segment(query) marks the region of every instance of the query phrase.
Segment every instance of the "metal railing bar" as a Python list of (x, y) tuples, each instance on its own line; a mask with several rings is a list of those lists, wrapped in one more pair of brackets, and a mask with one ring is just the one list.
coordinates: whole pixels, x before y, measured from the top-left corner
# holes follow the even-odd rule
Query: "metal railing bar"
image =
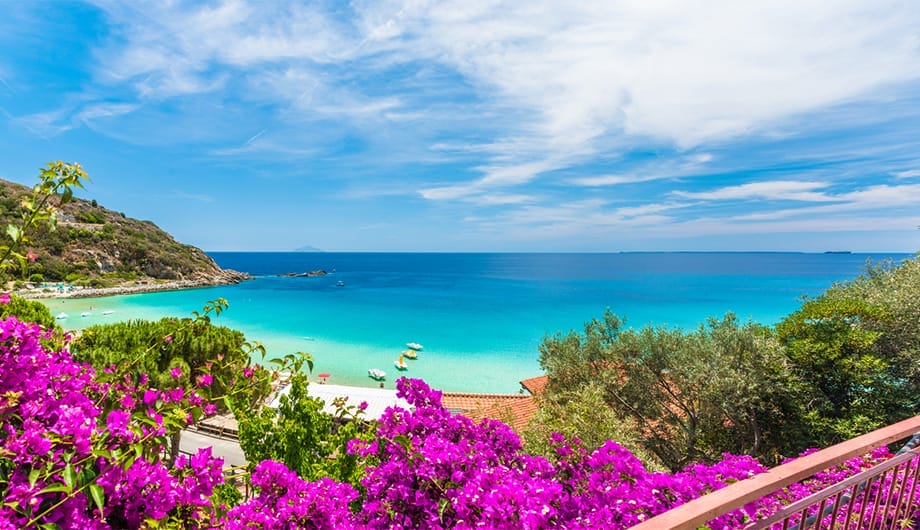
[[(885, 514), (887, 514), (894, 505), (896, 498), (894, 495), (898, 481), (898, 471), (902, 466), (897, 466), (891, 470), (891, 483), (888, 487), (888, 496), (885, 500)], [(876, 508), (876, 514), (878, 511)], [(886, 517), (883, 514), (882, 517)]]
[[(795, 513), (799, 508), (812, 506), (821, 499), (827, 498), (852, 486), (854, 487), (853, 496), (857, 495), (863, 488), (868, 489), (871, 480), (886, 472), (887, 470), (904, 462), (916, 459), (920, 456), (920, 448), (898, 455), (866, 471), (848, 478), (830, 487), (812, 494), (786, 506), (769, 517), (759, 521), (752, 528), (763, 528), (770, 524), (780, 521), (789, 513)], [(804, 520), (792, 528), (804, 529), (808, 527)]]
[(850, 528), (850, 523), (852, 519), (855, 504), (855, 500), (859, 493), (854, 491), (853, 493), (849, 495), (849, 499), (847, 501), (848, 505), (847, 510), (847, 516), (844, 525), (844, 529), (847, 530)]
[(743, 506), (748, 503), (777, 491), (788, 485), (805, 479), (824, 469), (834, 466), (851, 458), (865, 454), (874, 449), (900, 440), (920, 431), (920, 416), (916, 416), (800, 458), (703, 496), (659, 515), (635, 526), (633, 530), (651, 530), (665, 528), (692, 530), (723, 514)]
[(865, 515), (867, 508), (869, 504), (868, 502), (872, 483), (875, 477), (870, 477), (867, 481), (866, 486), (862, 492), (863, 500), (858, 521), (858, 523), (862, 523), (865, 519)]
[(835, 495), (835, 499), (831, 515), (831, 520), (833, 521), (837, 519), (839, 515), (840, 511), (840, 506), (844, 495), (844, 491), (840, 491)]
[(911, 462), (906, 463), (902, 474), (900, 478), (899, 495), (892, 518), (892, 528), (895, 528), (902, 511), (907, 515), (912, 495), (905, 495), (905, 493), (911, 485), (909, 477), (912, 475), (911, 467), (920, 466), (920, 460), (916, 460)]
[[(882, 479), (884, 478), (884, 475), (879, 475), (877, 480), (879, 487), (876, 488), (876, 492), (874, 501), (872, 504), (873, 507), (878, 507), (881, 496), (884, 486)], [(871, 515), (870, 521), (869, 528), (874, 528), (876, 524), (876, 520), (879, 512), (877, 509), (873, 509)]]

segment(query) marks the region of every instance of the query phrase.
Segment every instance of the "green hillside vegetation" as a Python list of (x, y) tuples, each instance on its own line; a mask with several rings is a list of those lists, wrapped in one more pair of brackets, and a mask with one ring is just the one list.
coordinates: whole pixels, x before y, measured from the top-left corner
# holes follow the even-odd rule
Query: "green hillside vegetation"
[[(34, 260), (29, 262), (26, 270), (17, 275), (20, 281), (43, 282), (66, 282), (97, 287), (106, 287), (129, 281), (184, 280), (204, 280), (221, 274), (221, 269), (201, 250), (192, 246), (179, 243), (152, 222), (136, 220), (98, 205), (95, 200), (89, 201), (76, 198), (58, 208), (56, 227), (52, 228), (46, 222), (36, 226), (30, 236), (32, 242), (23, 252), (29, 251)], [(21, 224), (22, 212), (22, 200), (30, 194), (30, 188), (0, 179), (0, 226)]]

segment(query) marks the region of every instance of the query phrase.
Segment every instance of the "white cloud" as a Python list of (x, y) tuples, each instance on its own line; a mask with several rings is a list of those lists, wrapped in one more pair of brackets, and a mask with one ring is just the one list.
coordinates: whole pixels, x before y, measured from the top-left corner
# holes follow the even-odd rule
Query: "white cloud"
[(563, 166), (559, 161), (551, 160), (538, 161), (514, 165), (496, 166), (477, 168), (486, 175), (481, 178), (466, 184), (427, 188), (420, 191), (421, 196), (430, 200), (442, 200), (464, 198), (484, 193), (492, 188), (501, 187), (507, 187), (528, 182), (532, 180), (542, 173), (556, 169)]
[(709, 162), (716, 158), (710, 153), (699, 153), (688, 156), (664, 161), (656, 161), (644, 164), (642, 170), (629, 173), (580, 177), (568, 179), (567, 183), (575, 186), (592, 187), (600, 187), (653, 181), (691, 175), (701, 172)]
[(857, 212), (877, 211), (891, 213), (896, 209), (914, 206), (920, 207), (920, 184), (895, 186), (879, 185), (844, 193), (827, 195), (827, 200), (835, 203), (815, 206), (757, 212), (733, 216), (732, 221), (751, 221), (756, 222), (788, 218)]
[(839, 200), (850, 202), (866, 206), (882, 207), (882, 208), (900, 205), (920, 204), (920, 184), (912, 184), (908, 185), (900, 185), (896, 186), (882, 185), (872, 186), (861, 190), (857, 190), (838, 195)]
[(704, 192), (696, 192), (674, 191), (673, 195), (685, 198), (707, 200), (739, 200), (752, 199), (785, 200), (820, 202), (838, 200), (824, 193), (816, 191), (830, 186), (828, 182), (788, 181), (772, 181), (756, 182), (722, 188)]
[(365, 33), (383, 48), (448, 62), (497, 99), (534, 110), (536, 132), (551, 144), (557, 141), (589, 142), (608, 131), (659, 137), (689, 148), (704, 141), (750, 133), (783, 117), (867, 95), (876, 87), (917, 78), (920, 73), (915, 35), (920, 15), (909, 3), (894, 1), (867, 4), (855, 0), (831, 5), (818, 1), (789, 1), (755, 5), (724, 0), (701, 5), (682, 2), (629, 2), (575, 3), (554, 0), (537, 3), (459, 0), (451, 2), (363, 2), (358, 4), (366, 25)]
[(737, 223), (727, 222), (723, 219), (701, 218), (682, 223), (677, 223), (656, 227), (653, 232), (658, 235), (666, 235), (676, 237), (687, 236), (698, 237), (705, 236), (739, 234), (832, 233), (899, 231), (914, 231), (920, 223), (920, 216), (876, 215), (847, 215), (849, 216), (819, 217), (807, 219), (783, 220), (755, 223)]
[(915, 169), (913, 170), (908, 170), (897, 172), (893, 175), (897, 178), (904, 179), (920, 177), (920, 169)]
[[(99, 80), (132, 86), (143, 101), (193, 94), (217, 94), (217, 101), (242, 85), (251, 90), (243, 98), (267, 101), (280, 107), (278, 119), (307, 123), (318, 115), (355, 123), (367, 134), (378, 134), (375, 124), (425, 122), (431, 100), (455, 90), (456, 80), (404, 79), (422, 64), (457, 75), (472, 94), (443, 127), (448, 128), (472, 117), (488, 122), (472, 148), (458, 147), (466, 156), (478, 156), (479, 177), (429, 184), (420, 194), (427, 199), (450, 200), (478, 196), (489, 190), (519, 187), (556, 170), (571, 168), (601, 155), (609, 159), (644, 141), (686, 151), (747, 135), (796, 134), (781, 127), (785, 120), (840, 104), (883, 97), (887, 89), (920, 80), (920, 48), (917, 44), (920, 10), (901, 0), (845, 0), (832, 4), (819, 0), (784, 0), (758, 4), (717, 0), (702, 5), (672, 0), (653, 3), (629, 0), (597, 2), (482, 0), (361, 0), (333, 9), (311, 4), (278, 5), (235, 0), (206, 5), (178, 1), (135, 8), (127, 4), (99, 0), (118, 33), (99, 53)], [(576, 186), (596, 187), (685, 176), (712, 160), (704, 152), (693, 163), (658, 172), (654, 161), (643, 167), (568, 180)], [(817, 190), (776, 190), (747, 187), (732, 192), (795, 200), (823, 200)], [(420, 140), (439, 149), (457, 148), (457, 141)], [(37, 129), (55, 130), (37, 118)]]
[(71, 103), (63, 108), (57, 110), (37, 113), (16, 118), (15, 121), (34, 133), (44, 138), (52, 138), (75, 128), (80, 125), (85, 125), (92, 128), (95, 122), (106, 119), (128, 114), (137, 109), (137, 105), (118, 103), (93, 103), (82, 106)]
[(517, 194), (492, 193), (475, 196), (468, 198), (468, 201), (481, 206), (497, 206), (519, 204), (533, 202), (537, 199), (533, 195)]

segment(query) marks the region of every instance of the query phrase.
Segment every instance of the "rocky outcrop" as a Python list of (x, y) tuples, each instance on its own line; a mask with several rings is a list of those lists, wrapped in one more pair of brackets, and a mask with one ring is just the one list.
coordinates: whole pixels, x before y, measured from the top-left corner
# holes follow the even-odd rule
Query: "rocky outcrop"
[(278, 274), (278, 276), (283, 277), (318, 277), (328, 275), (327, 271), (323, 270), (316, 270), (314, 271), (299, 273), (292, 272), (288, 273)]

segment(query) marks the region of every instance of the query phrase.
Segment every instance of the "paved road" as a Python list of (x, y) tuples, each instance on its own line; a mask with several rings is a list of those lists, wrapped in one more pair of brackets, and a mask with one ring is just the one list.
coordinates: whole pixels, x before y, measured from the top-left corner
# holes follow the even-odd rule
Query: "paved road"
[(195, 454), (200, 448), (212, 446), (212, 454), (217, 457), (224, 458), (224, 467), (235, 466), (241, 466), (246, 464), (245, 456), (239, 445), (236, 441), (219, 438), (197, 432), (189, 431), (183, 431), (181, 436), (180, 445), (180, 451), (189, 454)]

